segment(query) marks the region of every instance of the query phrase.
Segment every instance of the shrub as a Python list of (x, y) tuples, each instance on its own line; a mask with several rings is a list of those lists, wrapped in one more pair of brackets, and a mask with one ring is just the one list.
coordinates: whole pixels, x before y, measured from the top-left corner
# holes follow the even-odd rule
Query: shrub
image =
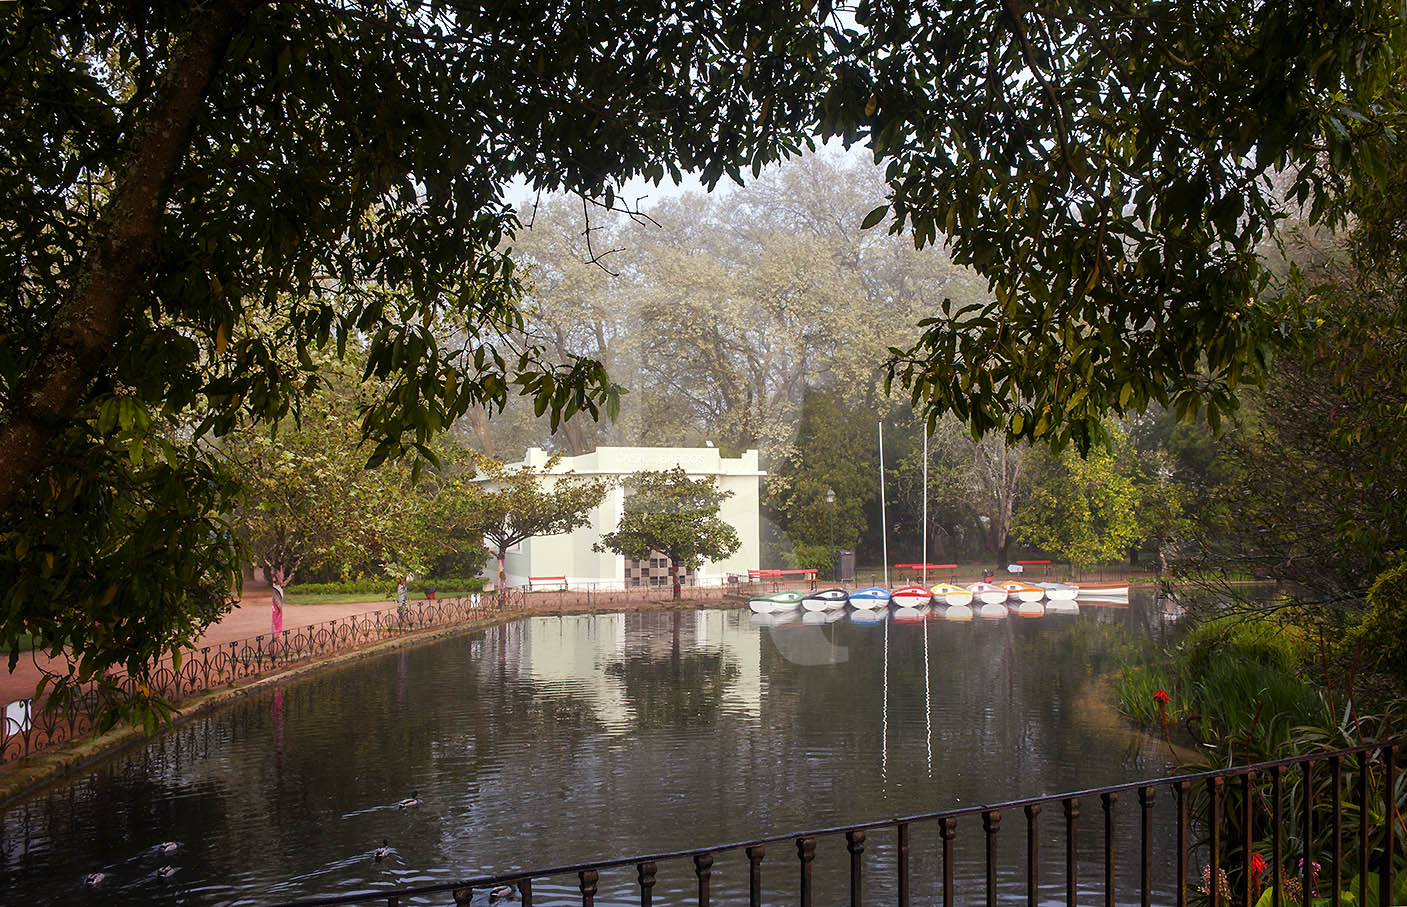
[[(391, 578), (380, 576), (339, 582), (294, 584), (287, 587), (286, 592), (291, 598), (300, 595), (332, 595), (345, 594), (350, 595), (383, 594), (389, 600), (395, 597), (396, 583)], [(413, 580), (409, 585), (410, 593), (422, 593), (433, 588), (438, 595), (467, 594), (481, 592), (486, 581), (481, 577), (431, 577)]]
[(1401, 687), (1407, 687), (1407, 625), (1402, 616), (1407, 610), (1407, 562), (1390, 569), (1379, 575), (1368, 592), (1368, 610), (1360, 624), (1351, 635), (1354, 642), (1361, 647), (1365, 664), (1391, 676)]

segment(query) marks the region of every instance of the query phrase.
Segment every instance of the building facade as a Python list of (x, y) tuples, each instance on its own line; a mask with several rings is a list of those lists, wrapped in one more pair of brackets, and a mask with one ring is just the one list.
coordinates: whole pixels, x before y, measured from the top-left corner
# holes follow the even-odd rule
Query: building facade
[[(698, 583), (718, 583), (733, 575), (746, 579), (748, 569), (757, 569), (760, 559), (760, 479), (766, 474), (758, 469), (758, 452), (752, 449), (735, 458), (723, 457), (716, 448), (602, 447), (591, 453), (559, 459), (552, 473), (600, 476), (616, 480), (602, 503), (592, 511), (589, 525), (570, 533), (530, 538), (508, 552), (505, 561), (505, 581), (508, 586), (526, 586), (530, 577), (565, 576), (569, 587), (593, 584), (603, 588), (668, 587), (669, 561), (657, 554), (639, 563), (608, 552), (592, 550), (603, 534), (615, 530), (624, 511), (626, 494), (623, 481), (633, 473), (682, 467), (690, 478), (714, 478), (720, 490), (733, 493), (720, 506), (719, 517), (734, 528), (742, 544), (735, 554), (719, 562), (704, 562), (692, 577)], [(520, 465), (542, 470), (551, 456), (541, 449), (531, 448)], [(496, 566), (491, 566), (486, 575), (496, 576)]]

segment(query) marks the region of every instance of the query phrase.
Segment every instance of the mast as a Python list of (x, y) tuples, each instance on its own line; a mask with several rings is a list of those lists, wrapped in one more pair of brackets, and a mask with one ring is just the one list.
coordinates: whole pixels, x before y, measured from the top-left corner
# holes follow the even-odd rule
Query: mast
[(923, 565), (922, 569), (923, 585), (927, 588), (927, 579), (928, 559), (927, 554), (928, 482), (928, 440), (927, 423), (925, 419), (924, 425), (922, 478), (923, 482), (922, 533), (922, 557)]
[(884, 583), (886, 589), (890, 587), (887, 552), (887, 520), (884, 487), (883, 424), (881, 419), (879, 423), (879, 468), (881, 503), (882, 550), (884, 565)]

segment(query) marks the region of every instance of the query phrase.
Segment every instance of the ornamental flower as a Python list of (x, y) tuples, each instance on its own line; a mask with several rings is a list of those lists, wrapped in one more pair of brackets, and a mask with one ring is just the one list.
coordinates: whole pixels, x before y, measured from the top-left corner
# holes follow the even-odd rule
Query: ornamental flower
[(1155, 701), (1160, 704), (1167, 704), (1170, 700), (1170, 696), (1166, 690), (1159, 689), (1152, 695)]
[(1251, 855), (1250, 866), (1250, 870), (1253, 876), (1258, 876), (1262, 874), (1266, 867), (1266, 862), (1263, 856), (1257, 852)]

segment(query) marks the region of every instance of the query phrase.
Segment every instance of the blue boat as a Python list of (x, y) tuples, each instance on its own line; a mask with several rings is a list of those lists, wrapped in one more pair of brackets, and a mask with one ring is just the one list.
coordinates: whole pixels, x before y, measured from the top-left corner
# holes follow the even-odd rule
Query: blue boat
[(879, 586), (873, 586), (850, 593), (849, 602), (855, 608), (865, 610), (885, 609), (891, 601), (891, 591)]

